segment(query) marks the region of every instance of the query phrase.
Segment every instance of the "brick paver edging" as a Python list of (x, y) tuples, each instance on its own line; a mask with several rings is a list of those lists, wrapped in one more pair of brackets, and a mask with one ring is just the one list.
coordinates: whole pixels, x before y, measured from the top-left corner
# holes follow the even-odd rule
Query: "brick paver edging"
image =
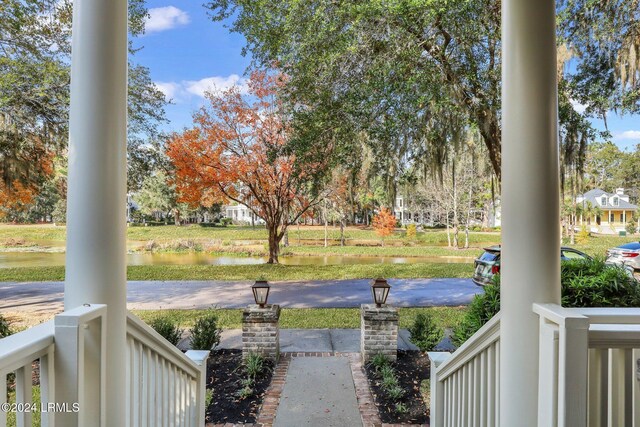
[(280, 359), (274, 370), (270, 386), (266, 390), (263, 402), (258, 412), (256, 424), (207, 424), (206, 427), (272, 427), (292, 357), (348, 357), (354, 383), (358, 405), (364, 427), (405, 427), (412, 426), (429, 427), (429, 425), (403, 424), (392, 424), (382, 423), (379, 416), (362, 362), (360, 353), (322, 352), (289, 352), (280, 354)]

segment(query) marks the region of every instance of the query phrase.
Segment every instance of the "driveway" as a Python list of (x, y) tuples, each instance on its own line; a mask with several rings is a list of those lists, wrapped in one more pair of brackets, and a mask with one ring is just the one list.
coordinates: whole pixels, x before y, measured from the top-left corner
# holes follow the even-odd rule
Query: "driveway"
[[(240, 308), (254, 302), (251, 287), (252, 282), (204, 281), (132, 281), (128, 283), (127, 298), (129, 309), (195, 309), (215, 306), (221, 308)], [(325, 280), (321, 281), (301, 281), (273, 282), (268, 302), (291, 308), (341, 308), (358, 307), (363, 303), (372, 302), (369, 280)], [(443, 279), (388, 279), (392, 287), (387, 302), (392, 305), (402, 307), (445, 306), (467, 305), (476, 293), (482, 293), (482, 288), (478, 287), (469, 279), (441, 278)], [(63, 282), (0, 282), (0, 311), (57, 311), (63, 308)]]

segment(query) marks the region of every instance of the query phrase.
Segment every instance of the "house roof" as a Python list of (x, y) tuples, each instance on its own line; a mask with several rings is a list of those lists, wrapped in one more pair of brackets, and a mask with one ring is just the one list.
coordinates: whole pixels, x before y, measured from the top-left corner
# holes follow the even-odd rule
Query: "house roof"
[[(582, 195), (585, 201), (589, 201), (595, 206), (603, 206), (596, 200), (604, 195), (610, 198), (616, 195), (615, 193), (610, 193), (600, 189), (596, 188), (596, 189), (591, 190)], [(619, 197), (619, 206), (613, 206), (607, 205), (606, 208), (615, 208), (621, 210), (635, 210), (639, 207), (626, 201)]]

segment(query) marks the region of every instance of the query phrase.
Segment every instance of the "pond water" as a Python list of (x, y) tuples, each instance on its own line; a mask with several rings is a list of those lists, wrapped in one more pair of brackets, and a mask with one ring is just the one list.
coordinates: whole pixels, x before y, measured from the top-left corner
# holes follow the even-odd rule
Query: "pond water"
[[(253, 265), (267, 263), (267, 257), (245, 257), (219, 256), (202, 253), (131, 253), (127, 255), (128, 265)], [(342, 265), (365, 264), (402, 264), (425, 263), (468, 263), (473, 262), (473, 258), (458, 257), (454, 258), (438, 257), (403, 257), (369, 256), (284, 256), (280, 257), (280, 263), (287, 265)], [(65, 253), (22, 252), (0, 253), (0, 268), (23, 267), (39, 267), (65, 265)]]

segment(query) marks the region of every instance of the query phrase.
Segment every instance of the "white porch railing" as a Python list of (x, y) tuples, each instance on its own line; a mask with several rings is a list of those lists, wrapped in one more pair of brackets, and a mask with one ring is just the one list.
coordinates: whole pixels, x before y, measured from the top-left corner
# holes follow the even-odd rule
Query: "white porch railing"
[(499, 425), (499, 386), (500, 342), (500, 312), (468, 340), (453, 354), (434, 352), (428, 353), (431, 360), (431, 403), (430, 426), (481, 426), (493, 427)]
[(539, 426), (555, 425), (560, 426), (606, 426), (613, 427), (640, 426), (640, 308), (565, 308), (551, 304), (534, 304), (534, 310), (540, 317), (540, 376), (538, 405), (539, 409)]
[(186, 356), (179, 350), (133, 314), (129, 313), (127, 320), (127, 342), (128, 354), (127, 377), (129, 385), (127, 392), (127, 400), (130, 404), (128, 408), (127, 419), (130, 426), (171, 426), (202, 427), (205, 423), (205, 404), (206, 362), (210, 351), (187, 351)]
[[(640, 427), (640, 308), (566, 308), (553, 304), (534, 304), (533, 311), (540, 316), (538, 418), (538, 426)], [(499, 391), (500, 313), (485, 325), (454, 353), (429, 353), (431, 360), (431, 425), (435, 427), (448, 426), (468, 426), (491, 427), (499, 425)]]
[[(7, 403), (6, 388), (11, 385), (15, 390), (15, 398), (8, 410), (15, 413), (16, 426), (32, 426), (34, 421), (33, 412), (41, 412), (41, 426), (105, 426), (105, 373), (106, 305), (86, 305), (57, 315), (53, 320), (0, 340), (0, 381), (3, 385), (0, 391), (0, 405)], [(204, 426), (204, 403), (207, 351), (190, 351), (185, 355), (131, 313), (127, 320), (127, 338), (129, 363), (123, 368), (127, 370), (128, 390), (122, 390), (128, 401), (127, 426)], [(39, 368), (40, 405), (33, 406), (34, 372)], [(7, 407), (0, 411), (0, 427), (7, 426)]]

